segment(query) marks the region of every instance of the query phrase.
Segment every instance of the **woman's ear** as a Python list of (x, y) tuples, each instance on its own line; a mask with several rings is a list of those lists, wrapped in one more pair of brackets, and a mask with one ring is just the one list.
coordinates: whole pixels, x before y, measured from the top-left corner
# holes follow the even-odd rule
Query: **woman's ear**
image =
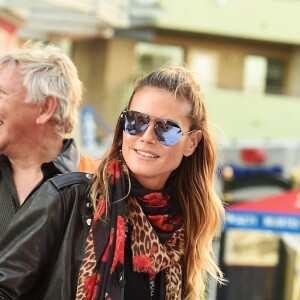
[(190, 136), (188, 146), (185, 155), (186, 157), (192, 155), (195, 150), (198, 144), (202, 138), (202, 131), (200, 130), (198, 130), (194, 132), (190, 134)]
[(42, 104), (40, 106), (39, 114), (36, 121), (37, 124), (44, 124), (50, 120), (51, 120), (57, 108), (58, 103), (57, 102), (57, 98), (54, 96), (49, 96), (45, 99), (47, 100)]

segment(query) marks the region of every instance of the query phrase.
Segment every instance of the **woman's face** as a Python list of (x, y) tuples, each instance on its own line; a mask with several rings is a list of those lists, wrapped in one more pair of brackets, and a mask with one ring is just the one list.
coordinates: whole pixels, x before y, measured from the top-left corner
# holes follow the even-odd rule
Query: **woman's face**
[(182, 132), (186, 132), (190, 130), (190, 122), (187, 116), (190, 113), (191, 107), (187, 100), (180, 97), (174, 98), (173, 94), (168, 91), (162, 89), (151, 87), (145, 87), (135, 94), (133, 98), (129, 109), (150, 115), (151, 119), (150, 123), (146, 130), (136, 135), (131, 135), (123, 131), (123, 139), (122, 150), (123, 156), (129, 168), (140, 183), (145, 187), (151, 189), (159, 189), (163, 188), (172, 171), (178, 167), (184, 155), (191, 155), (193, 152), (200, 138), (198, 132), (196, 132), (182, 136), (180, 140), (177, 144), (170, 146), (166, 146), (160, 143), (155, 134), (154, 127), (154, 122), (155, 118), (168, 119), (174, 121), (180, 125)]

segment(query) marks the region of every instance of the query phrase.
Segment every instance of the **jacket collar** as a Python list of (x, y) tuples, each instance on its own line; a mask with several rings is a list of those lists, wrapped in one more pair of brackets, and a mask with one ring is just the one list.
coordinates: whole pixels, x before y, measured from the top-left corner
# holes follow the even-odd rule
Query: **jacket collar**
[(74, 139), (72, 138), (64, 140), (64, 145), (61, 154), (58, 155), (53, 161), (53, 163), (58, 170), (63, 173), (78, 171), (77, 170), (80, 159), (80, 153), (79, 148)]

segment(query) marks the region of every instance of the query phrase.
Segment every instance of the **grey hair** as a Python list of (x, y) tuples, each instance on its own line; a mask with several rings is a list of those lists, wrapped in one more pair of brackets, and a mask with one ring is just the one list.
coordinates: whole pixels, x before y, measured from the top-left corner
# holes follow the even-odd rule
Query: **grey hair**
[(23, 78), (23, 84), (27, 91), (25, 102), (35, 104), (41, 104), (45, 102), (50, 95), (56, 97), (58, 104), (57, 108), (52, 118), (56, 125), (57, 134), (64, 136), (68, 135), (73, 129), (78, 119), (78, 108), (82, 99), (82, 84), (78, 77), (77, 70), (71, 59), (67, 55), (63, 53), (61, 49), (53, 45), (46, 45), (42, 42), (33, 43), (28, 41), (23, 47), (15, 50), (0, 57), (0, 65), (8, 64), (14, 67), (20, 74)]

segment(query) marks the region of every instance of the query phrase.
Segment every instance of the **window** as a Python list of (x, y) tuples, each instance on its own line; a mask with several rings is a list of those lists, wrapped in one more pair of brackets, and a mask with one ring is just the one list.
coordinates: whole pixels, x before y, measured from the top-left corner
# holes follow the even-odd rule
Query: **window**
[(283, 87), (284, 63), (283, 61), (270, 59), (262, 56), (256, 56), (250, 55), (246, 57), (244, 65), (244, 69), (243, 86), (245, 91), (255, 92), (262, 93), (272, 93), (281, 94)]
[(203, 85), (204, 89), (208, 88), (212, 88), (216, 87), (217, 83), (218, 61), (218, 55), (217, 51), (212, 50), (200, 49), (193, 48), (189, 50), (187, 59), (190, 69), (195, 72), (201, 84)]
[(175, 65), (182, 65), (184, 58), (184, 52), (183, 48), (178, 46), (164, 45), (154, 44), (141, 42), (136, 45), (136, 52), (138, 59), (140, 71), (148, 73), (155, 69), (168, 66)]
[(243, 87), (245, 91), (253, 92), (262, 93), (264, 92), (266, 83), (265, 81), (267, 70), (267, 60), (265, 57), (248, 55), (246, 58), (244, 64), (244, 66)]
[(280, 94), (282, 93), (283, 81), (284, 68), (284, 64), (282, 61), (274, 60), (268, 60), (267, 68), (266, 85), (266, 93), (271, 93)]

